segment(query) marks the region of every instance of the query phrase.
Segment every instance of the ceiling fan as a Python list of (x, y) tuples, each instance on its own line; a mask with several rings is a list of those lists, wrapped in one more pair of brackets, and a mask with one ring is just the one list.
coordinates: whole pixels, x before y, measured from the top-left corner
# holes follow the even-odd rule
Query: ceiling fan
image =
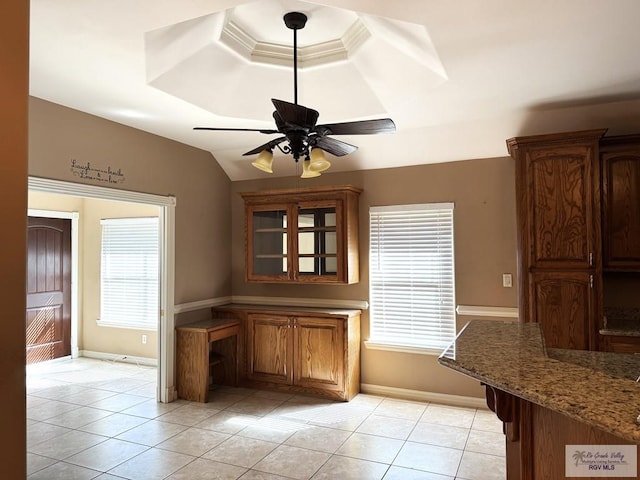
[(355, 152), (358, 147), (331, 137), (331, 135), (353, 135), (391, 133), (395, 132), (395, 123), (389, 118), (326, 124), (316, 125), (319, 115), (318, 111), (298, 104), (297, 79), (298, 70), (297, 61), (297, 30), (304, 28), (308, 16), (299, 12), (289, 12), (283, 16), (285, 25), (293, 31), (294, 103), (276, 99), (271, 99), (275, 109), (273, 113), (276, 129), (229, 128), (219, 127), (194, 127), (194, 130), (233, 131), (254, 131), (266, 134), (281, 134), (278, 137), (243, 154), (244, 156), (259, 154), (256, 160), (252, 163), (255, 167), (272, 174), (273, 150), (276, 146), (282, 153), (291, 154), (296, 162), (303, 157), (303, 169), (302, 178), (308, 178), (317, 176), (332, 165), (324, 156), (324, 151), (336, 156), (342, 156)]

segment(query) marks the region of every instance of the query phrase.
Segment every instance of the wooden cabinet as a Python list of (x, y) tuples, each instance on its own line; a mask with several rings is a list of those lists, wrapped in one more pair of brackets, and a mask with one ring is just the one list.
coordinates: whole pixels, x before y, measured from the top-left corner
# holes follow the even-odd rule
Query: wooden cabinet
[(250, 306), (231, 305), (214, 309), (214, 316), (224, 316), (233, 315), (246, 325), (246, 370), (243, 376), (247, 385), (255, 387), (298, 392), (342, 400), (349, 400), (359, 392), (360, 376), (360, 310), (329, 310), (313, 308)]
[(592, 285), (595, 281), (594, 275), (586, 271), (565, 272), (547, 271), (540, 271), (530, 274), (531, 321), (540, 323), (543, 327), (543, 334), (547, 348), (566, 348), (584, 350), (595, 349), (598, 340), (592, 327), (593, 322), (592, 315), (595, 310), (596, 300), (595, 296), (596, 290)]
[(600, 282), (602, 266), (601, 259), (599, 141), (606, 130), (587, 131), (513, 138), (507, 141), (508, 150), (516, 162), (516, 189), (519, 267), (518, 278), (520, 317), (522, 321), (535, 321), (541, 323), (548, 347), (561, 348), (597, 349), (597, 319), (601, 317), (601, 301)]
[(601, 143), (602, 185), (603, 240), (603, 261), (605, 271), (640, 271), (640, 134), (630, 136), (605, 138)]
[(602, 335), (602, 349), (605, 351), (619, 353), (628, 353), (633, 354), (640, 353), (640, 336), (612, 335)]
[(547, 148), (533, 148), (527, 153), (526, 164), (526, 177), (530, 181), (527, 210), (531, 230), (529, 254), (529, 263), (531, 267), (542, 268), (588, 268), (592, 266), (596, 239), (595, 217), (600, 212), (594, 212), (593, 191), (594, 165), (593, 165), (593, 145), (570, 145)]
[(291, 318), (286, 316), (257, 314), (247, 315), (247, 378), (253, 380), (284, 384), (293, 384), (293, 338), (291, 334)]
[(294, 356), (293, 368), (294, 378), (293, 384), (309, 388), (328, 390), (339, 392), (343, 389), (345, 372), (344, 365), (345, 360), (344, 355), (344, 321), (321, 318), (298, 316), (300, 317), (292, 317), (293, 324)]
[(359, 279), (358, 232), (358, 197), (361, 190), (351, 186), (303, 189), (276, 190), (242, 193), (245, 204), (246, 281), (254, 282), (301, 283), (357, 283)]
[(304, 387), (314, 389), (341, 391), (344, 383), (344, 320), (313, 317), (309, 316), (271, 315), (253, 313), (247, 316), (248, 366), (247, 377), (252, 380)]

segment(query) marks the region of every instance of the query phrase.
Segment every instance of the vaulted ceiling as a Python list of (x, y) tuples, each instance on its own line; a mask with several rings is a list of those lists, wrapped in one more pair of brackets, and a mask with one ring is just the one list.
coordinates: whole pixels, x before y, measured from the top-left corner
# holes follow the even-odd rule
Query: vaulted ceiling
[[(332, 159), (334, 172), (506, 156), (505, 139), (518, 135), (590, 128), (610, 128), (610, 134), (640, 133), (640, 3), (636, 0), (518, 0), (398, 0), (394, 1), (332, 0), (311, 3), (294, 0), (108, 0), (31, 0), (31, 95), (210, 151), (233, 181), (268, 176), (250, 166), (251, 160), (241, 155), (274, 137), (254, 132), (218, 132), (192, 131), (194, 126), (274, 129), (271, 97), (293, 102), (292, 33), (281, 20), (286, 11), (301, 11), (309, 17), (306, 27), (298, 32), (299, 58), (299, 103), (320, 111), (320, 124), (391, 116), (398, 130), (392, 135), (343, 136), (339, 139), (359, 146), (357, 153)], [(272, 175), (294, 175), (297, 169), (291, 157), (277, 154)]]

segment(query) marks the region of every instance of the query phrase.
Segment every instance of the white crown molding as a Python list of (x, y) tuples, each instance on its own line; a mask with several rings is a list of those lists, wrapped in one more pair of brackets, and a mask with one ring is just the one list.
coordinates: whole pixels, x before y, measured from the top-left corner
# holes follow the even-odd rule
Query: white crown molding
[(116, 199), (121, 201), (137, 203), (145, 203), (163, 206), (176, 206), (176, 197), (171, 195), (165, 196), (110, 188), (87, 184), (67, 182), (66, 181), (35, 177), (30, 176), (28, 179), (28, 190), (92, 198), (105, 199)]
[[(292, 45), (284, 45), (258, 41), (236, 23), (228, 19), (219, 37), (221, 42), (247, 60), (254, 62), (282, 66), (291, 66), (293, 59), (293, 50)], [(298, 64), (301, 68), (347, 60), (371, 35), (362, 21), (358, 18), (345, 33), (341, 38), (303, 47), (298, 47)]]

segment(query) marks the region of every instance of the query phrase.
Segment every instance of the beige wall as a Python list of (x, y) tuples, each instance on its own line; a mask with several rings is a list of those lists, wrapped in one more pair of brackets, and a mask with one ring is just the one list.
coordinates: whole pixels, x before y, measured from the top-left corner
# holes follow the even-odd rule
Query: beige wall
[[(516, 288), (502, 288), (502, 273), (516, 274), (516, 238), (514, 164), (510, 157), (456, 162), (443, 164), (331, 174), (324, 174), (316, 179), (303, 181), (293, 178), (236, 182), (232, 183), (232, 249), (233, 269), (232, 282), (234, 295), (248, 295), (363, 300), (368, 301), (368, 214), (369, 206), (454, 201), (456, 304), (513, 307), (517, 305)], [(364, 189), (360, 199), (360, 283), (353, 285), (330, 286), (324, 285), (291, 285), (247, 284), (244, 280), (244, 247), (243, 202), (238, 192), (277, 188), (334, 184), (351, 184)], [(362, 353), (362, 383), (414, 390), (481, 397), (485, 394), (477, 382), (440, 366), (435, 356), (399, 353), (365, 349), (363, 344)], [(362, 339), (367, 340), (369, 333), (369, 317), (365, 310), (362, 325)], [(458, 318), (458, 328), (462, 327), (470, 318)]]
[[(29, 104), (29, 175), (160, 195), (176, 195), (175, 232), (175, 300), (177, 304), (230, 295), (230, 239), (229, 230), (231, 225), (229, 204), (230, 181), (211, 154), (177, 142), (32, 97)], [(97, 180), (88, 180), (79, 176), (72, 164), (74, 159), (79, 166), (89, 164), (92, 168), (121, 170), (123, 181), (113, 185)]]
[[(101, 229), (100, 220), (104, 218), (146, 217), (159, 216), (159, 207), (155, 206), (114, 202), (86, 198), (84, 212), (85, 220), (82, 224), (84, 252), (84, 259), (82, 267), (83, 288), (82, 329), (82, 349), (95, 352), (112, 353), (120, 355), (128, 355), (149, 358), (157, 358), (157, 332), (97, 326), (96, 320), (100, 317), (100, 275), (101, 253)], [(141, 338), (143, 334), (147, 335), (147, 343), (142, 345)]]
[[(455, 205), (456, 260), (456, 291), (458, 304), (473, 305), (516, 306), (516, 290), (501, 288), (501, 274), (516, 270), (514, 174), (513, 163), (509, 158), (468, 161), (445, 164), (324, 175), (320, 178), (302, 182), (296, 178), (270, 179), (231, 183), (215, 161), (208, 153), (95, 117), (37, 99), (31, 99), (29, 175), (102, 185), (99, 181), (81, 179), (73, 173), (72, 162), (123, 171), (125, 181), (116, 188), (159, 194), (173, 194), (177, 197), (176, 220), (176, 304), (231, 295), (246, 295), (368, 300), (368, 209), (370, 205), (453, 201)], [(364, 189), (360, 199), (361, 283), (347, 286), (251, 285), (244, 282), (244, 249), (243, 204), (238, 192), (301, 185), (352, 184)], [(481, 396), (483, 392), (476, 382), (438, 365), (435, 356), (407, 354), (369, 350), (362, 348), (362, 383), (451, 394)], [(368, 315), (365, 310), (363, 317), (362, 338), (367, 339), (369, 331)], [(197, 319), (207, 311), (186, 315)], [(84, 335), (84, 349), (90, 349), (87, 343), (89, 335)], [(460, 318), (460, 325), (469, 319)]]
[[(28, 202), (29, 208), (67, 212), (79, 212), (78, 225), (78, 292), (79, 313), (78, 324), (78, 349), (96, 352), (150, 358), (157, 358), (157, 332), (97, 326), (96, 320), (100, 313), (100, 261), (101, 229), (100, 220), (104, 218), (143, 217), (158, 216), (159, 210), (157, 206), (103, 200), (37, 192), (29, 192)], [(147, 343), (142, 345), (141, 334), (147, 335)]]
[(0, 436), (0, 460), (3, 478), (22, 479), (26, 477), (25, 328), (26, 288), (26, 237), (28, 126), (28, 49), (29, 1), (0, 2), (0, 29), (2, 36), (0, 43), (0, 124), (0, 190), (2, 194), (2, 234), (0, 238), (0, 270), (2, 281), (0, 296), (3, 314), (2, 331), (2, 344), (0, 350), (0, 365), (2, 373), (0, 377), (0, 419), (4, 434)]

